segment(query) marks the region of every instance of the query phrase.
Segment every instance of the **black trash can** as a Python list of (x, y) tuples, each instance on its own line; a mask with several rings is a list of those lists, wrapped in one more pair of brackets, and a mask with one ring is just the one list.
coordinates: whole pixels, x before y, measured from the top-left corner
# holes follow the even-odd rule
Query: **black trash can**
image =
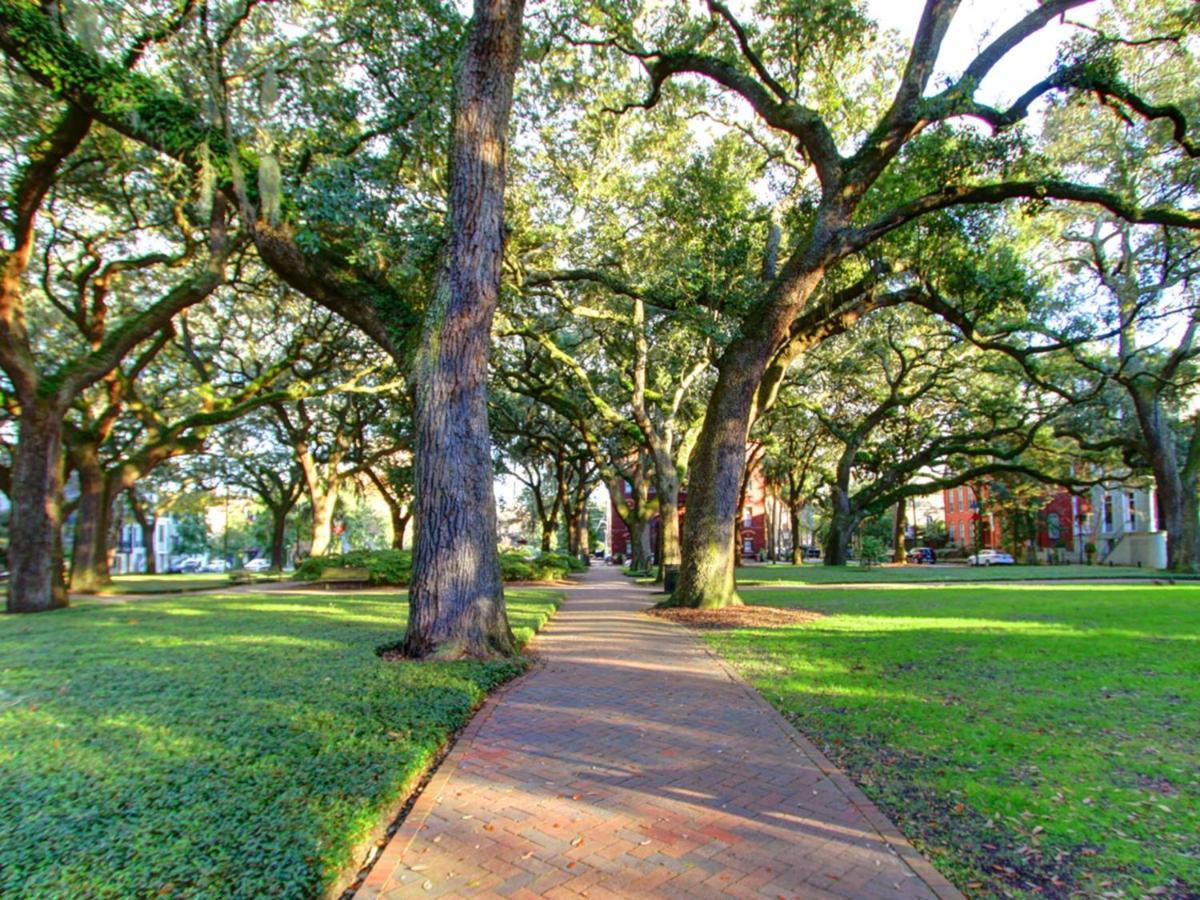
[(673, 594), (677, 586), (679, 575), (679, 566), (666, 566), (664, 569), (663, 588), (665, 593), (669, 594)]

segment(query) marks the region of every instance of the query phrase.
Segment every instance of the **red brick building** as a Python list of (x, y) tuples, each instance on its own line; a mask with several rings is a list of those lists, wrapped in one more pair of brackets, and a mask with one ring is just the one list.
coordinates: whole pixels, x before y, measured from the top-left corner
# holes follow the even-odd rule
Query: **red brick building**
[[(943, 490), (945, 522), (950, 543), (974, 550), (978, 538), (981, 549), (1001, 549), (1003, 539), (1001, 517), (991, 512), (980, 513), (980, 498), (985, 509), (988, 495), (987, 486), (980, 486), (978, 496), (975, 487), (965, 485)], [(1090, 515), (1090, 505), (1086, 499), (1074, 496), (1064, 489), (1058, 489), (1038, 514), (1037, 546), (1042, 549), (1062, 548), (1069, 551), (1077, 550), (1075, 538), (1081, 523)]]
[[(741, 553), (746, 557), (755, 556), (767, 546), (766, 486), (759, 469), (756, 465), (751, 471), (746, 491), (745, 504), (738, 522), (738, 534)], [(633, 540), (628, 529), (616, 512), (611, 497), (607, 538), (607, 550), (609, 554), (620, 554), (627, 558), (632, 554)], [(651, 523), (651, 546), (657, 549), (658, 545), (659, 518), (656, 514)], [(686, 512), (686, 491), (680, 491), (680, 519), (681, 529)], [(628, 507), (632, 494), (632, 487), (626, 482), (624, 486), (624, 498)], [(655, 489), (651, 485), (650, 496), (654, 497)]]

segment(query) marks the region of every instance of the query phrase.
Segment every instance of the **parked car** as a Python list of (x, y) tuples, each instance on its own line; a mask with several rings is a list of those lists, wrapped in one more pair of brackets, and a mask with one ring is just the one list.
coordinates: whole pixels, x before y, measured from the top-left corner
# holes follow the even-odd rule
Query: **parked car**
[(227, 561), (220, 559), (216, 559), (208, 562), (201, 571), (208, 573), (223, 573), (228, 571), (230, 567)]
[(270, 568), (270, 560), (264, 557), (260, 557), (249, 561), (245, 564), (244, 569), (249, 572), (264, 572)]
[(929, 547), (914, 547), (907, 552), (907, 561), (912, 564), (932, 564), (937, 562), (937, 556), (935, 550)]
[(179, 558), (174, 561), (169, 568), (169, 573), (176, 574), (185, 574), (194, 573), (202, 571), (204, 564), (204, 558), (192, 555)]
[(1001, 551), (993, 550), (982, 550), (970, 556), (968, 559), (969, 564), (973, 566), (1014, 565), (1015, 561), (1012, 555)]

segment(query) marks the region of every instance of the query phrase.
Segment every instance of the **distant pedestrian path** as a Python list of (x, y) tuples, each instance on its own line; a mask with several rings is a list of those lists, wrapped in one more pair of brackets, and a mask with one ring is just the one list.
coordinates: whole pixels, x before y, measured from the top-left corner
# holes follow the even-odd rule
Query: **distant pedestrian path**
[(761, 698), (686, 630), (641, 614), (655, 599), (648, 589), (634, 586), (611, 567), (594, 567), (531, 647), (545, 664), (494, 698), (472, 723), (425, 790), (358, 893), (358, 897), (463, 896), (566, 897), (950, 897), (959, 895), (897, 832), (864, 796)]

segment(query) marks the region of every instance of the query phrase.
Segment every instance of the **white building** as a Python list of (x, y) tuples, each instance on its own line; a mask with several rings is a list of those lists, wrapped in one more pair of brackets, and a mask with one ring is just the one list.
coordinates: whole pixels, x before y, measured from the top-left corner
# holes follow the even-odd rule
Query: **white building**
[(1090, 540), (1097, 547), (1097, 559), (1102, 564), (1143, 566), (1158, 569), (1165, 568), (1167, 560), (1166, 536), (1158, 520), (1157, 500), (1155, 491), (1117, 484), (1092, 487), (1091, 494)]
[[(147, 572), (147, 550), (144, 546), (142, 528), (135, 522), (123, 524), (118, 537), (118, 544), (113, 558), (112, 574), (126, 574)], [(153, 546), (148, 550), (154, 554), (155, 572), (165, 572), (169, 570), (174, 548), (177, 544), (178, 528), (173, 515), (156, 516), (152, 538)]]

